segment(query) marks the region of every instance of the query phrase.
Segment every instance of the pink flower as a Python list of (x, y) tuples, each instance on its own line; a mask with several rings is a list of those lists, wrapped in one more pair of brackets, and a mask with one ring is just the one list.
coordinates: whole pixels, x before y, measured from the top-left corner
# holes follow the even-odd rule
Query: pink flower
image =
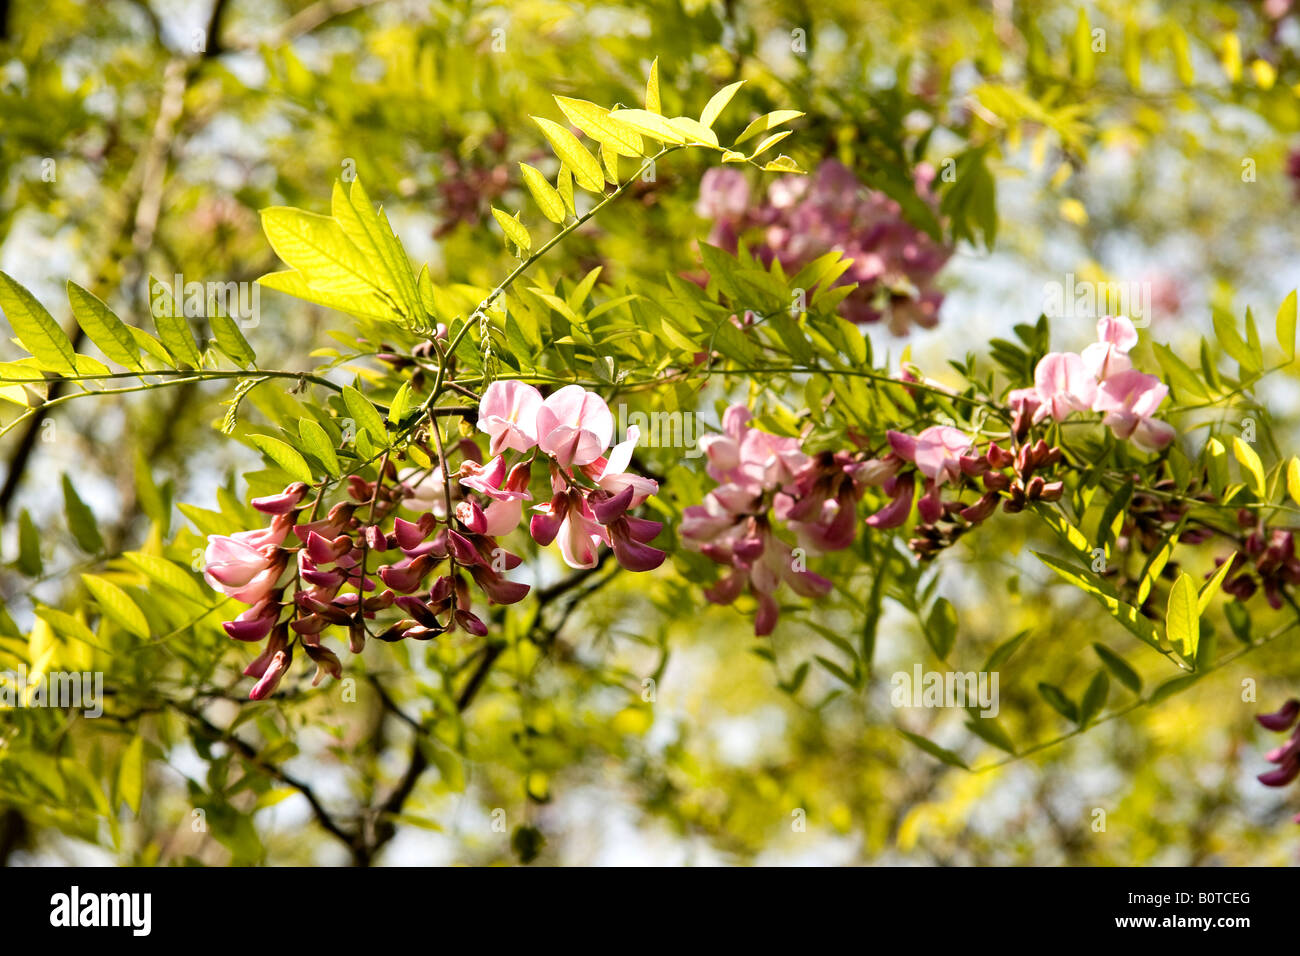
[(273, 515), (286, 514), (294, 510), (307, 492), (308, 486), (302, 482), (294, 482), (279, 494), (252, 499), (250, 503), (256, 509), (264, 513)]
[(587, 465), (596, 460), (612, 439), (614, 427), (612, 416), (604, 401), (597, 395), (577, 385), (570, 385), (562, 388), (547, 398), (536, 412), (536, 442), (542, 451), (550, 455), (563, 467)]
[(597, 549), (601, 542), (607, 542), (607, 535), (578, 489), (567, 489), (563, 476), (553, 470), (552, 479), (553, 494), (551, 501), (533, 508), (537, 513), (530, 520), (530, 534), (539, 545), (547, 546), (558, 538), (562, 557), (568, 566), (574, 568), (587, 568), (595, 566)]
[(972, 441), (965, 433), (951, 426), (931, 426), (914, 437), (892, 430), (887, 433), (893, 452), (901, 459), (913, 462), (924, 476), (940, 486), (949, 480), (958, 481), (964, 468), (962, 460), (971, 449)]
[(478, 427), (490, 435), (490, 454), (497, 455), (506, 447), (525, 453), (538, 443), (537, 417), (543, 402), (540, 392), (531, 385), (513, 380), (492, 382), (484, 392), (480, 401)]
[(614, 495), (629, 487), (633, 489), (633, 497), (629, 507), (635, 507), (644, 502), (647, 497), (656, 493), (659, 485), (655, 480), (628, 472), (632, 454), (640, 438), (639, 428), (633, 425), (628, 428), (627, 439), (613, 448), (607, 458), (601, 457), (583, 467), (584, 473), (594, 481), (598, 487)]
[(1098, 342), (1088, 346), (1083, 351), (1081, 357), (1089, 373), (1098, 380), (1103, 380), (1112, 375), (1129, 370), (1132, 366), (1127, 353), (1138, 343), (1138, 335), (1131, 321), (1124, 317), (1103, 317), (1097, 324)]
[(287, 523), (276, 528), (273, 523), (272, 529), (240, 532), (230, 536), (210, 535), (204, 558), (205, 563), (204, 578), (213, 589), (245, 604), (255, 605), (269, 595), (286, 563), (279, 554), (279, 546), (287, 532)]
[(1109, 426), (1117, 437), (1131, 440), (1145, 451), (1156, 451), (1168, 444), (1174, 436), (1174, 429), (1166, 423), (1152, 418), (1168, 393), (1168, 388), (1157, 377), (1134, 370), (1128, 370), (1114, 375), (1101, 382), (1095, 397), (1094, 411), (1105, 412), (1102, 423)]
[(1041, 405), (1034, 415), (1034, 422), (1040, 421), (1049, 415), (1057, 421), (1063, 421), (1074, 411), (1085, 411), (1091, 408), (1096, 396), (1096, 381), (1080, 355), (1072, 353), (1048, 353), (1038, 364), (1035, 370), (1035, 390)]

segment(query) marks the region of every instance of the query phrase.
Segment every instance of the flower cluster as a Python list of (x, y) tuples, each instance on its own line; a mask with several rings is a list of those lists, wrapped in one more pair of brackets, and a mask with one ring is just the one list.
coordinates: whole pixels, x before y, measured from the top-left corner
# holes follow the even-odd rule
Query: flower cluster
[[(1289, 784), (1300, 775), (1300, 725), (1297, 725), (1287, 742), (1266, 754), (1266, 760), (1276, 765), (1277, 769), (1260, 774), (1257, 779), (1266, 786), (1279, 787)], [(1281, 709), (1274, 713), (1257, 715), (1256, 719), (1262, 726), (1271, 731), (1284, 732), (1295, 725), (1300, 714), (1300, 699), (1288, 699)], [(1300, 814), (1296, 814), (1295, 822), (1300, 824)]]
[[(718, 484), (700, 505), (686, 507), (679, 530), (686, 546), (733, 570), (704, 593), (712, 603), (730, 604), (747, 589), (758, 601), (755, 635), (771, 634), (780, 613), (774, 595), (783, 581), (804, 597), (824, 596), (832, 586), (829, 580), (805, 569), (805, 554), (843, 549), (852, 542), (856, 528), (856, 506), (863, 490), (852, 474), (853, 458), (843, 453), (804, 454), (797, 438), (774, 436), (751, 426), (749, 409), (735, 404), (724, 413), (722, 434), (705, 436), (699, 442), (708, 459), (707, 472)], [(774, 532), (773, 520), (783, 523), (798, 542), (798, 551)]]
[[(523, 599), (530, 587), (505, 579), (500, 572), (516, 568), (522, 559), (502, 549), (474, 516), (477, 504), (469, 499), (458, 503), (451, 520), (428, 511), (409, 521), (397, 513), (403, 506), (420, 500), (415, 488), (400, 479), (389, 464), (373, 482), (352, 474), (347, 481), (352, 500), (335, 504), (325, 518), (300, 520), (306, 485), (297, 482), (278, 495), (252, 500), (253, 508), (273, 516), (268, 529), (210, 536), (205, 556), (205, 578), (214, 589), (250, 607), (223, 627), (231, 638), (251, 643), (270, 637), (262, 653), (243, 673), (258, 679), (249, 696), (258, 700), (270, 695), (288, 670), (297, 644), (317, 666), (314, 685), (327, 673), (337, 678), (342, 672), (338, 656), (320, 642), (325, 629), (335, 625), (348, 628), (350, 649), (359, 654), (368, 635), (382, 640), (427, 639), (459, 629), (478, 636), (488, 633), (485, 623), (472, 609), (472, 596), (462, 572), (466, 571), (491, 603), (510, 604)], [(366, 625), (379, 612), (395, 607), (408, 616), (375, 633)], [(446, 570), (426, 589), (426, 579), (447, 561)], [(375, 570), (367, 570), (370, 554), (382, 556)], [(286, 545), (290, 531), (298, 544)]]
[(1103, 412), (1103, 424), (1109, 426), (1117, 438), (1130, 440), (1144, 451), (1158, 451), (1174, 438), (1174, 430), (1169, 424), (1153, 417), (1168, 393), (1168, 388), (1155, 376), (1133, 369), (1128, 353), (1138, 342), (1137, 333), (1129, 319), (1121, 317), (1106, 317), (1099, 320), (1097, 327), (1098, 341), (1080, 353), (1050, 353), (1041, 359), (1035, 369), (1035, 381), (1032, 387), (1012, 391), (1007, 397), (1015, 414), (1015, 429), (1018, 436), (1026, 434), (1030, 426), (1048, 417), (1061, 422), (1077, 411)]
[[(887, 318), (892, 330), (901, 334), (913, 324), (934, 327), (943, 297), (935, 285), (935, 278), (953, 252), (903, 220), (898, 203), (879, 192), (866, 189), (846, 166), (834, 160), (825, 160), (811, 177), (788, 175), (772, 182), (762, 203), (752, 204), (748, 180), (737, 170), (727, 167), (710, 169), (703, 177), (697, 212), (714, 223), (708, 241), (734, 252), (742, 235), (753, 231), (761, 237), (750, 249), (766, 263), (777, 260), (790, 274), (832, 249), (854, 261), (836, 284), (859, 284), (842, 304), (843, 315), (854, 322), (867, 323)], [(929, 188), (935, 174), (924, 163), (915, 170), (918, 190), (927, 201), (934, 202)]]
[[(342, 673), (338, 656), (320, 642), (329, 626), (347, 627), (351, 651), (361, 652), (367, 635), (385, 641), (424, 640), (458, 630), (482, 637), (488, 626), (474, 610), (470, 580), (489, 604), (515, 604), (529, 594), (530, 586), (505, 578), (523, 559), (499, 546), (496, 539), (519, 528), (530, 493), (531, 466), (539, 451), (550, 460), (552, 499), (535, 507), (529, 527), (534, 540), (544, 545), (558, 539), (563, 560), (574, 568), (594, 567), (600, 543), (610, 546), (620, 564), (629, 570), (650, 571), (661, 564), (666, 554), (650, 546), (662, 525), (628, 513), (658, 489), (656, 481), (628, 471), (638, 435), (635, 430), (606, 457), (603, 453), (612, 438), (613, 419), (601, 398), (575, 385), (564, 388), (545, 400), (530, 386), (512, 381), (492, 384), (482, 397), (478, 425), (489, 434), (491, 459), (484, 463), (474, 441), (459, 442), (460, 467), (448, 476), (441, 465), (400, 473), (387, 461), (374, 481), (352, 474), (345, 480), (351, 500), (335, 504), (324, 518), (302, 514), (307, 485), (296, 482), (277, 495), (254, 499), (252, 507), (272, 517), (268, 528), (208, 537), (204, 577), (214, 589), (249, 607), (223, 627), (233, 640), (268, 643), (244, 674), (258, 679), (249, 696), (261, 700), (273, 691), (287, 671), (297, 645), (318, 665), (315, 681)], [(366, 622), (392, 607), (405, 616), (373, 632)], [(508, 466), (505, 451), (533, 453)], [(379, 555), (377, 566), (369, 571), (370, 556)]]
[[(575, 569), (595, 566), (600, 544), (610, 546), (619, 565), (631, 571), (650, 571), (662, 564), (666, 553), (649, 545), (662, 529), (661, 523), (633, 516), (629, 512), (659, 490), (656, 480), (628, 471), (640, 431), (630, 426), (626, 440), (614, 447), (606, 458), (603, 453), (613, 438), (614, 420), (603, 399), (577, 385), (566, 386), (544, 399), (535, 387), (516, 381), (495, 381), (482, 395), (478, 424), (489, 436), (493, 462), (503, 462), (501, 452), (541, 453), (549, 458), (552, 495), (550, 501), (534, 506), (528, 530), (537, 543), (544, 546), (558, 540), (564, 562)], [(474, 478), (473, 487), (504, 504), (510, 491), (486, 479)], [(517, 523), (523, 511), (517, 498), (509, 511)], [(504, 463), (495, 468), (504, 475)]]

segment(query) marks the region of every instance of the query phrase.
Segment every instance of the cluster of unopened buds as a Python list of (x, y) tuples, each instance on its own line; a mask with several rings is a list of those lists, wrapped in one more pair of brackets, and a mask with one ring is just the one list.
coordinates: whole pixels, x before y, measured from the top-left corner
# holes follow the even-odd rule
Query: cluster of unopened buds
[[(1257, 779), (1269, 787), (1280, 787), (1288, 785), (1300, 775), (1300, 725), (1296, 725), (1287, 742), (1266, 754), (1266, 759), (1278, 767), (1273, 770), (1260, 774)], [(1260, 725), (1271, 731), (1284, 732), (1292, 728), (1300, 717), (1300, 700), (1292, 698), (1286, 701), (1282, 708), (1274, 713), (1257, 715), (1256, 719)], [(1293, 820), (1300, 825), (1300, 813)]]
[(1277, 610), (1284, 604), (1283, 592), (1287, 587), (1300, 584), (1300, 559), (1296, 556), (1294, 534), (1288, 529), (1269, 529), (1255, 523), (1255, 517), (1244, 509), (1238, 517), (1244, 525), (1256, 524), (1245, 538), (1241, 548), (1228, 558), (1232, 565), (1222, 589), (1240, 601), (1247, 601), (1261, 588), (1271, 608)]
[[(360, 653), (368, 635), (384, 641), (425, 640), (458, 630), (482, 637), (488, 627), (474, 611), (470, 580), (491, 604), (514, 604), (529, 594), (530, 586), (505, 578), (523, 559), (499, 546), (496, 539), (519, 528), (529, 492), (532, 465), (539, 457), (550, 464), (551, 500), (534, 507), (528, 531), (541, 546), (558, 540), (563, 561), (575, 568), (593, 568), (601, 543), (611, 547), (617, 561), (628, 570), (645, 571), (659, 567), (666, 554), (650, 546), (662, 525), (628, 513), (658, 490), (655, 480), (627, 471), (638, 436), (634, 427), (627, 440), (603, 455), (613, 436), (613, 419), (601, 398), (577, 386), (566, 386), (545, 400), (532, 386), (506, 381), (488, 386), (479, 408), (479, 427), (490, 435), (490, 459), (484, 463), (476, 443), (463, 439), (457, 447), (461, 461), (457, 471), (445, 476), (442, 466), (401, 473), (388, 461), (373, 482), (353, 474), (346, 479), (351, 500), (335, 504), (323, 518), (302, 514), (308, 487), (299, 481), (277, 494), (252, 500), (253, 508), (272, 517), (266, 528), (210, 537), (205, 556), (205, 578), (212, 587), (249, 608), (223, 626), (233, 640), (268, 643), (244, 674), (258, 679), (249, 696), (258, 700), (272, 693), (287, 671), (297, 644), (317, 666), (315, 680), (342, 674), (338, 656), (320, 641), (329, 626), (347, 627), (351, 652)], [(374, 631), (366, 623), (391, 607), (405, 616)], [(370, 555), (382, 556), (373, 571), (368, 569)], [(512, 465), (505, 458), (508, 451), (521, 453)]]
[[(1041, 439), (1037, 443), (1021, 445), (1014, 453), (992, 441), (981, 454), (970, 437), (955, 427), (937, 424), (913, 436), (894, 431), (886, 433), (892, 450), (883, 457), (862, 462), (854, 472), (864, 483), (879, 485), (892, 500), (865, 521), (876, 530), (898, 527), (908, 521), (915, 496), (918, 474), (922, 480), (922, 495), (916, 503), (921, 521), (908, 545), (919, 556), (928, 558), (950, 545), (962, 534), (991, 516), (1001, 499), (1004, 512), (1021, 512), (1030, 502), (1059, 500), (1063, 492), (1063, 483), (1035, 473), (1059, 463), (1062, 453)], [(965, 504), (956, 497), (963, 489), (983, 490), (978, 500)], [(942, 497), (942, 487), (948, 483), (955, 494), (946, 502)]]
[(1031, 426), (1049, 417), (1060, 423), (1078, 410), (1103, 413), (1102, 423), (1110, 427), (1116, 438), (1129, 440), (1143, 451), (1158, 451), (1172, 440), (1175, 431), (1169, 424), (1153, 417), (1170, 390), (1157, 377), (1133, 369), (1128, 353), (1138, 342), (1137, 332), (1129, 319), (1122, 317), (1104, 317), (1097, 324), (1098, 341), (1078, 353), (1050, 353), (1041, 359), (1035, 369), (1035, 381), (1032, 387), (1014, 390), (1007, 397), (1015, 416), (1013, 427), (1017, 436), (1023, 438)]

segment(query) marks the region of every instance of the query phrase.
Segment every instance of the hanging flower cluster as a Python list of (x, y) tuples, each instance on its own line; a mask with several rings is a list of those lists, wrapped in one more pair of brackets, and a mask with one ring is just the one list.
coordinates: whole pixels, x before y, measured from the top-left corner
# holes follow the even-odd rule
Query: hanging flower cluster
[[(774, 595), (783, 581), (804, 597), (824, 596), (833, 586), (829, 580), (805, 569), (806, 553), (839, 550), (852, 543), (856, 526), (856, 508), (862, 489), (850, 473), (853, 458), (846, 454), (805, 455), (797, 438), (774, 436), (751, 426), (749, 409), (735, 404), (724, 413), (722, 434), (701, 437), (700, 444), (708, 459), (707, 472), (718, 483), (701, 504), (685, 508), (679, 530), (686, 546), (733, 570), (704, 594), (713, 603), (730, 604), (748, 589), (759, 603), (754, 629), (757, 636), (771, 634), (780, 613)], [(782, 522), (797, 540), (801, 554), (775, 533), (774, 522)]]
[[(825, 160), (811, 177), (790, 175), (773, 181), (763, 202), (753, 205), (748, 182), (738, 170), (726, 166), (710, 169), (703, 177), (696, 213), (713, 221), (709, 242), (734, 252), (742, 235), (755, 232), (760, 238), (749, 248), (767, 264), (776, 259), (790, 274), (832, 249), (853, 260), (836, 285), (859, 284), (840, 306), (846, 319), (866, 324), (887, 318), (892, 331), (901, 334), (911, 326), (934, 327), (943, 298), (934, 281), (950, 257), (953, 249), (939, 244), (903, 219), (898, 203), (879, 192), (867, 189), (846, 166), (834, 160)], [(916, 185), (923, 198), (936, 205), (930, 187), (935, 172), (923, 163), (915, 171)]]
[(1031, 387), (1012, 391), (1007, 397), (1015, 414), (1015, 431), (1022, 438), (1031, 426), (1049, 417), (1062, 422), (1076, 411), (1103, 412), (1103, 424), (1109, 426), (1117, 438), (1130, 440), (1143, 451), (1158, 451), (1172, 440), (1175, 431), (1169, 424), (1153, 417), (1170, 390), (1159, 378), (1133, 369), (1128, 353), (1137, 344), (1138, 335), (1130, 320), (1123, 317), (1103, 317), (1097, 324), (1098, 341), (1080, 353), (1050, 353), (1041, 359), (1035, 369), (1035, 384)]
[[(320, 641), (329, 626), (347, 627), (351, 652), (360, 653), (368, 635), (388, 642), (409, 638), (424, 640), (459, 629), (478, 636), (488, 633), (485, 623), (472, 609), (473, 599), (463, 572), (467, 573), (490, 603), (511, 604), (527, 596), (529, 586), (504, 579), (502, 572), (517, 567), (521, 558), (499, 547), (481, 519), (483, 511), (472, 498), (458, 502), (449, 521), (445, 506), (438, 515), (428, 510), (412, 521), (399, 516), (400, 507), (421, 501), (418, 491), (400, 479), (389, 464), (374, 482), (352, 475), (346, 480), (353, 501), (337, 503), (323, 519), (300, 521), (306, 485), (297, 482), (281, 494), (252, 500), (253, 508), (273, 516), (268, 529), (210, 536), (205, 558), (205, 578), (213, 588), (250, 607), (223, 627), (231, 638), (252, 643), (270, 637), (263, 652), (243, 673), (258, 679), (249, 696), (261, 700), (273, 691), (287, 671), (297, 644), (317, 666), (314, 685), (326, 674), (341, 676), (339, 657)], [(379, 612), (395, 607), (408, 616), (375, 633), (366, 625)], [(371, 553), (383, 556), (373, 573), (366, 568)], [(429, 588), (426, 580), (445, 563), (446, 567)], [(472, 443), (461, 443), (469, 456), (477, 452)], [(291, 531), (297, 546), (285, 544)]]
[[(1300, 725), (1297, 725), (1287, 742), (1266, 754), (1266, 760), (1277, 765), (1277, 769), (1260, 774), (1257, 779), (1269, 787), (1279, 787), (1291, 784), (1300, 774)], [(1292, 699), (1288, 700), (1278, 712), (1256, 715), (1256, 720), (1266, 729), (1277, 732), (1285, 732), (1295, 725), (1300, 714), (1300, 700)], [(1300, 813), (1293, 819), (1300, 825)]]
[[(523, 560), (498, 545), (497, 538), (519, 528), (529, 494), (531, 467), (539, 452), (550, 461), (551, 500), (535, 507), (528, 529), (542, 546), (557, 540), (565, 562), (576, 569), (595, 566), (599, 544), (609, 545), (620, 565), (635, 572), (655, 569), (666, 554), (650, 546), (662, 525), (628, 513), (658, 490), (656, 481), (628, 471), (638, 436), (636, 429), (606, 457), (603, 453), (613, 435), (613, 418), (602, 399), (578, 386), (567, 386), (544, 400), (535, 388), (516, 382), (498, 382), (484, 391), (478, 424), (490, 437), (491, 460), (484, 462), (474, 441), (459, 442), (460, 468), (447, 477), (441, 466), (399, 473), (387, 462), (374, 482), (353, 474), (345, 480), (352, 500), (334, 505), (325, 518), (300, 520), (308, 487), (299, 481), (277, 495), (252, 500), (252, 507), (272, 517), (268, 528), (208, 537), (204, 577), (213, 588), (249, 607), (223, 627), (233, 640), (267, 643), (263, 652), (244, 672), (258, 680), (249, 696), (261, 700), (273, 691), (287, 671), (297, 645), (318, 665), (315, 680), (341, 674), (340, 658), (320, 641), (329, 626), (347, 627), (353, 653), (362, 651), (367, 635), (385, 641), (426, 640), (458, 629), (482, 637), (488, 626), (474, 610), (470, 580), (489, 604), (511, 605), (523, 599), (531, 588), (503, 576)], [(374, 632), (366, 623), (392, 607), (406, 616)], [(532, 453), (507, 466), (505, 452)], [(371, 554), (382, 556), (374, 572), (366, 569)]]
[[(566, 386), (544, 399), (535, 387), (516, 381), (496, 381), (484, 391), (479, 409), (479, 428), (490, 434), (490, 452), (499, 457), (503, 450), (540, 453), (550, 459), (551, 501), (534, 506), (528, 530), (538, 544), (545, 546), (557, 540), (565, 563), (574, 568), (593, 568), (601, 543), (611, 547), (618, 563), (629, 571), (650, 571), (660, 566), (667, 555), (649, 544), (661, 530), (663, 524), (628, 513), (658, 491), (658, 482), (628, 470), (640, 431), (630, 426), (627, 439), (613, 448), (607, 458), (603, 453), (613, 439), (614, 423), (608, 407), (599, 396), (577, 385)], [(494, 498), (490, 482), (479, 482), (472, 486)], [(523, 509), (516, 506), (514, 521), (518, 521)]]

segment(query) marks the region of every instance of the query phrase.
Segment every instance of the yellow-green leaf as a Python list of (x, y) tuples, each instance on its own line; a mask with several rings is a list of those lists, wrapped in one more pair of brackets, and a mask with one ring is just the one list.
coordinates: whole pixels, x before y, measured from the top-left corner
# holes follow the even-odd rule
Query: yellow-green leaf
[(699, 121), (703, 126), (711, 129), (719, 116), (745, 81), (740, 80), (725, 87), (713, 95), (706, 105), (700, 116)]
[(572, 174), (567, 165), (562, 163), (558, 171), (556, 188), (564, 203), (570, 215), (576, 215), (576, 209), (574, 201), (573, 182)]
[(531, 237), (527, 229), (522, 224), (517, 216), (511, 216), (492, 206), (493, 216), (502, 229), (507, 239), (525, 252), (531, 249)]
[(118, 772), (118, 795), (120, 800), (125, 802), (134, 815), (139, 815), (144, 787), (144, 738), (137, 735), (132, 738), (122, 756)]
[(533, 117), (559, 158), (571, 171), (579, 186), (591, 192), (603, 192), (605, 179), (599, 162), (591, 153), (569, 130), (554, 122), (540, 117)]
[(1280, 346), (1289, 360), (1294, 360), (1295, 354), (1297, 323), (1297, 290), (1292, 290), (1283, 301), (1276, 317), (1276, 336)]
[(554, 100), (571, 123), (591, 139), (603, 145), (607, 145), (621, 155), (637, 159), (645, 154), (645, 148), (640, 135), (635, 129), (611, 116), (609, 110), (589, 101), (556, 95)]
[(610, 116), (634, 128), (639, 132), (662, 142), (680, 145), (687, 143), (687, 135), (676, 127), (673, 122), (658, 113), (647, 110), (628, 109), (611, 111)]
[(149, 638), (150, 630), (147, 618), (126, 591), (104, 578), (82, 573), (81, 579), (96, 601), (105, 616), (129, 632), (141, 638)]
[(562, 223), (565, 217), (566, 207), (561, 195), (535, 167), (521, 162), (520, 167), (524, 183), (544, 216), (554, 223)]
[(330, 477), (340, 477), (341, 468), (334, 445), (325, 429), (315, 420), (308, 418), (302, 418), (299, 423), (299, 434), (305, 450), (322, 463)]
[(788, 110), (777, 110), (759, 117), (752, 121), (735, 141), (735, 145), (739, 145), (752, 137), (766, 133), (778, 126), (804, 115), (802, 111)]
[(74, 283), (68, 280), (67, 292), (74, 317), (85, 334), (110, 360), (133, 370), (140, 370), (139, 348), (129, 329), (98, 297)]
[(297, 480), (309, 483), (313, 481), (312, 471), (300, 453), (286, 443), (270, 436), (262, 435), (250, 435), (249, 440), (276, 464), (292, 477)]
[(647, 82), (645, 100), (645, 110), (656, 113), (661, 112), (661, 107), (658, 70), (658, 62), (657, 57), (651, 63)]
[(34, 295), (4, 272), (0, 272), (0, 307), (24, 348), (46, 369), (65, 374), (76, 374), (75, 353), (68, 336)]
[(1166, 620), (1166, 636), (1171, 643), (1181, 644), (1184, 656), (1190, 659), (1194, 658), (1199, 640), (1199, 620), (1200, 616), (1196, 587), (1190, 575), (1183, 571), (1171, 589), (1168, 601)]
[(1266, 497), (1266, 484), (1262, 463), (1257, 453), (1245, 442), (1239, 437), (1234, 437), (1233, 442), (1234, 455), (1248, 478), (1248, 484), (1251, 490), (1262, 502)]

